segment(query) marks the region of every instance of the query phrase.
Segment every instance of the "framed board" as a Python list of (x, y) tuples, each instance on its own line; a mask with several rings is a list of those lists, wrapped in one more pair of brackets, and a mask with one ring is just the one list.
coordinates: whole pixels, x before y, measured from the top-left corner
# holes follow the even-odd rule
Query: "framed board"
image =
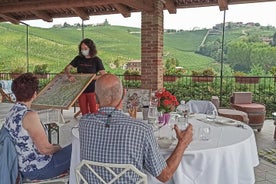
[(75, 102), (88, 85), (94, 78), (96, 74), (73, 74), (71, 75), (75, 77), (76, 81), (72, 82), (69, 81), (67, 75), (65, 74), (58, 74), (55, 78), (50, 81), (39, 93), (36, 99), (32, 102), (32, 107), (37, 108), (51, 108), (66, 109), (68, 110)]
[(137, 107), (137, 111), (140, 112), (142, 111), (142, 107), (145, 106), (149, 106), (151, 91), (152, 90), (146, 89), (132, 89), (128, 88), (130, 89), (126, 89), (126, 92), (122, 102), (123, 106), (123, 110), (124, 112), (128, 112), (128, 110), (129, 106), (133, 106), (133, 105)]

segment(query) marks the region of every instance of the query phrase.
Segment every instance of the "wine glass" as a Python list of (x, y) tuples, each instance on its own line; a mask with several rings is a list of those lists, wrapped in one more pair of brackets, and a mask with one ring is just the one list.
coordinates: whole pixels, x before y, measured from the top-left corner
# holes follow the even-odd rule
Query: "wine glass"
[(206, 113), (206, 119), (209, 121), (215, 121), (216, 120), (216, 116), (217, 114), (215, 110), (208, 110)]

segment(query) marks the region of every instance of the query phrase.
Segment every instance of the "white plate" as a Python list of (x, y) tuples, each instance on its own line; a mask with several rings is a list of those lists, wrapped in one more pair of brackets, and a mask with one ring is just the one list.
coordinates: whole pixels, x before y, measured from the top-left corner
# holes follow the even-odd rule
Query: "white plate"
[(227, 125), (238, 125), (237, 121), (229, 119), (218, 119), (217, 118), (216, 123)]

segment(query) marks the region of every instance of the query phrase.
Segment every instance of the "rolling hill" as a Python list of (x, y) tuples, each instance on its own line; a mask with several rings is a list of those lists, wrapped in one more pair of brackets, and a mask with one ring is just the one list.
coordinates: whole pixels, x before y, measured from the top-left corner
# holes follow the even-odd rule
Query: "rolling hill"
[[(45, 28), (29, 27), (29, 36), (28, 51), (30, 72), (36, 64), (48, 64), (48, 69), (52, 72), (59, 72), (78, 54), (78, 45), (82, 38), (82, 32), (80, 27), (74, 26), (69, 27), (55, 28)], [(99, 56), (103, 61), (107, 71), (119, 74), (123, 72), (122, 67), (115, 68), (111, 68), (111, 63), (118, 62), (122, 65), (129, 60), (139, 60), (141, 52), (140, 29), (138, 28), (115, 26), (87, 26), (84, 30), (84, 37), (93, 39), (96, 44)], [(164, 32), (164, 61), (168, 58), (174, 57), (179, 61), (179, 65), (188, 70), (202, 69), (211, 66), (217, 70), (219, 67), (219, 63), (208, 57), (195, 53), (205, 36), (208, 30), (204, 29), (203, 30), (172, 32)], [(5, 23), (0, 23), (0, 72), (8, 72), (19, 66), (26, 67), (27, 59), (26, 26), (22, 25), (16, 25)], [(243, 33), (241, 29), (234, 29), (226, 34), (226, 43), (233, 39), (240, 37)], [(207, 40), (221, 39), (221, 34), (207, 36)], [(276, 32), (264, 30), (265, 34), (272, 35)]]

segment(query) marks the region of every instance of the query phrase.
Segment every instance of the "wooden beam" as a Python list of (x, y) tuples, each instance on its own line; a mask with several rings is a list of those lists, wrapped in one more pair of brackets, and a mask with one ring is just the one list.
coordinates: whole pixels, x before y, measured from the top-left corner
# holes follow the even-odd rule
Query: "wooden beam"
[(14, 3), (0, 3), (0, 13), (20, 12), (24, 11), (43, 10), (51, 9), (66, 8), (85, 7), (99, 5), (105, 5), (109, 4), (118, 3), (121, 1), (119, 0), (104, 0), (106, 1), (98, 0), (77, 0), (79, 1), (73, 0), (59, 0), (58, 2), (55, 0), (40, 0), (32, 1), (34, 0), (30, 0), (28, 1), (21, 1)]
[(19, 24), (20, 22), (21, 21), (14, 18), (11, 16), (6, 15), (4, 14), (0, 14), (0, 18), (1, 17), (7, 21), (12, 23), (15, 24)]
[(227, 0), (218, 0), (218, 3), (220, 11), (228, 10), (228, 4)]
[[(148, 1), (143, 1), (142, 3), (142, 0), (120, 0), (120, 3), (127, 5), (135, 9), (137, 9), (141, 11), (144, 11), (150, 13), (148, 12), (152, 12), (154, 11), (154, 7), (152, 1), (146, 0)], [(145, 3), (146, 2), (148, 3)]]
[(36, 15), (38, 17), (47, 22), (53, 22), (53, 18), (48, 15), (45, 11), (32, 11), (32, 13)]
[(165, 8), (168, 10), (170, 14), (176, 14), (177, 10), (176, 11), (176, 7), (173, 0), (165, 0)]
[(90, 19), (89, 14), (88, 14), (81, 8), (72, 8), (73, 11), (83, 20), (89, 20)]
[(119, 12), (126, 18), (126, 17), (130, 17), (131, 13), (129, 9), (125, 6), (121, 4), (113, 4), (113, 5), (117, 10)]

